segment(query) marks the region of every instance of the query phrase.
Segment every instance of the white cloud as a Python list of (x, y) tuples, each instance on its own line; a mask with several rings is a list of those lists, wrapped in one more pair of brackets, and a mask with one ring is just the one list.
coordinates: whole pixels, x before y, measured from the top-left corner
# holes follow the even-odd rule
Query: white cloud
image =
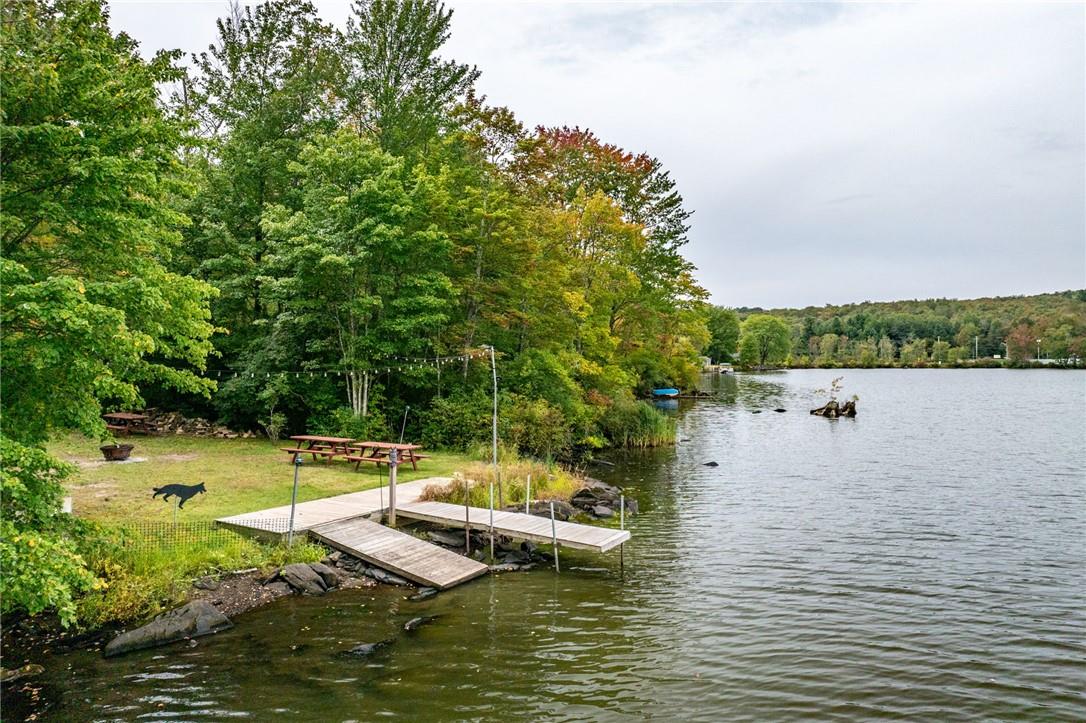
[[(1086, 286), (1086, 189), (1083, 140), (1085, 93), (1084, 6), (1055, 4), (961, 4), (513, 3), (456, 2), (449, 56), (481, 67), (480, 86), (493, 103), (509, 106), (528, 124), (589, 126), (606, 140), (662, 158), (696, 215), (688, 252), (717, 302), (746, 305), (817, 304), (861, 299), (1023, 293)], [(214, 39), (214, 19), (226, 3), (114, 6), (115, 23), (149, 45), (201, 49)], [(349, 12), (346, 2), (320, 2), (321, 15), (339, 25)]]

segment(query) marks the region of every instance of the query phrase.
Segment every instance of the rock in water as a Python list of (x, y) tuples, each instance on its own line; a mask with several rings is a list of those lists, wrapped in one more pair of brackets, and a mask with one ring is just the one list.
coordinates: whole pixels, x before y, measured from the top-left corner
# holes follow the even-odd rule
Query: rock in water
[(502, 564), (491, 565), (489, 568), (490, 572), (494, 573), (515, 572), (521, 570), (521, 565), (514, 563), (500, 563)]
[(783, 413), (787, 411), (785, 408), (777, 408), (773, 410), (778, 413)]
[(436, 588), (428, 587), (422, 587), (414, 594), (408, 597), (407, 600), (416, 602), (424, 600), (434, 596), (439, 592)]
[(596, 505), (591, 509), (592, 514), (598, 518), (609, 518), (614, 516), (614, 511), (609, 507), (602, 505)]
[(718, 467), (719, 463), (715, 461), (709, 461), (711, 462), (704, 463), (703, 466), (710, 467)]
[(424, 625), (428, 624), (436, 620), (439, 616), (421, 616), (412, 619), (405, 623), (403, 629), (407, 632), (411, 632), (416, 630)]
[(202, 600), (196, 600), (174, 610), (161, 614), (149, 623), (139, 628), (123, 633), (112, 640), (105, 648), (104, 655), (110, 657), (136, 650), (157, 646), (183, 639), (197, 637), (217, 632), (232, 627), (231, 621), (211, 604)]
[(366, 570), (366, 575), (380, 582), (388, 584), (407, 586), (411, 584), (405, 579), (399, 576), (379, 568), (370, 568)]
[(346, 655), (358, 656), (363, 657), (371, 655), (376, 652), (391, 645), (393, 641), (391, 638), (373, 643), (362, 643), (357, 645), (346, 651)]
[(328, 588), (322, 577), (309, 565), (304, 563), (294, 563), (281, 568), (279, 572), (279, 577), (300, 593), (314, 595), (323, 595)]
[(464, 547), (465, 543), (465, 536), (462, 534), (458, 534), (442, 530), (434, 530), (427, 533), (430, 540), (439, 544), (455, 548)]

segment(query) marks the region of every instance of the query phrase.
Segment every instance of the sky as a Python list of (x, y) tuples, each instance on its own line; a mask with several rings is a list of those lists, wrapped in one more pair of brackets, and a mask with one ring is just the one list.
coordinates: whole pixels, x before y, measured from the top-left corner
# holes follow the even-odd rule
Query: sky
[[(453, 2), (452, 37), (441, 54), (480, 68), (478, 87), (491, 104), (510, 107), (526, 125), (568, 125), (591, 129), (605, 141), (660, 158), (694, 215), (685, 254), (698, 267), (697, 278), (718, 305), (770, 308), (932, 297), (966, 298), (1036, 293), (1086, 287), (1086, 5), (1079, 3), (775, 3)], [(215, 18), (227, 13), (227, 2), (114, 2), (111, 25), (137, 39), (146, 56), (161, 48), (201, 51), (215, 40)], [(316, 0), (322, 18), (342, 28), (350, 7), (343, 0)]]

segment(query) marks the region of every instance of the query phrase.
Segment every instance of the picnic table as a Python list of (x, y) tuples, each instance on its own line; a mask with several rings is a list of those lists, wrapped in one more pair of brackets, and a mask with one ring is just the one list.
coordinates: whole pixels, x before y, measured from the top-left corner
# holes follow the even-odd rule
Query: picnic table
[(347, 456), (352, 453), (347, 444), (353, 442), (351, 438), (311, 435), (293, 435), (290, 439), (308, 445), (302, 448), (301, 444), (295, 447), (281, 449), (291, 454), (291, 462), (296, 463), (299, 454), (311, 454), (314, 461), (320, 456), (331, 459), (337, 456)]
[(411, 463), (413, 470), (417, 470), (417, 462), (428, 457), (424, 455), (416, 454), (416, 450), (422, 450), (422, 445), (413, 444), (367, 441), (357, 441), (348, 446), (351, 453), (345, 456), (347, 460), (355, 462), (356, 471), (362, 462), (367, 462), (379, 465), (389, 463), (389, 455), (392, 450), (396, 450), (401, 464)]
[(114, 412), (101, 415), (107, 421), (107, 429), (115, 433), (126, 435), (133, 433), (142, 433), (146, 434), (157, 431), (157, 427), (148, 421), (148, 415), (128, 412)]

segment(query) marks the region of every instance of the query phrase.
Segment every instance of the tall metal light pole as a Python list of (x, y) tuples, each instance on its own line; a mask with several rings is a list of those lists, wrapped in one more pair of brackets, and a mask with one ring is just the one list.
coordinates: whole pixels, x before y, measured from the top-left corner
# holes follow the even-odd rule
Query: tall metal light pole
[(492, 439), (492, 460), (494, 468), (494, 474), (498, 489), (498, 506), (503, 507), (503, 501), (502, 486), (500, 475), (500, 468), (498, 462), (498, 390), (496, 373), (495, 350), (492, 345), (487, 345), (483, 347), (488, 350), (492, 369), (493, 391)]
[(1040, 346), (1042, 340), (1041, 339), (1037, 339), (1036, 341), (1037, 345), (1037, 353), (1036, 358), (1038, 361), (1041, 357)]
[(396, 527), (396, 500), (397, 470), (399, 459), (399, 450), (395, 448), (389, 450), (388, 464), (389, 468), (389, 527)]
[(288, 535), (288, 547), (292, 546), (294, 531), (295, 511), (299, 477), (299, 469), (302, 463), (301, 455), (295, 453), (294, 464), (294, 479), (292, 493), (291, 506)]

